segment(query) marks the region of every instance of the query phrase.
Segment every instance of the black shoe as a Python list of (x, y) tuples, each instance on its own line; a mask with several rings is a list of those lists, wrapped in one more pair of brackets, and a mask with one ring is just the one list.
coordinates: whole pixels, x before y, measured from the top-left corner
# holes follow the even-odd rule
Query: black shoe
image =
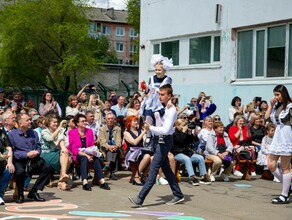
[(30, 191), (27, 196), (29, 199), (33, 199), (33, 200), (41, 202), (45, 201), (45, 199), (40, 197), (38, 193), (35, 191)]
[(101, 189), (110, 190), (110, 189), (109, 185), (105, 182), (102, 184), (100, 184), (100, 187)]
[(195, 178), (194, 178), (190, 181), (190, 185), (191, 184), (194, 186), (199, 186), (199, 180)]
[(136, 206), (137, 206), (141, 207), (143, 203), (144, 202), (140, 201), (142, 200), (137, 197), (128, 197), (131, 202), (132, 203)]
[(134, 177), (132, 181), (132, 185), (143, 186), (144, 184), (142, 181), (143, 180), (139, 180), (141, 181), (140, 183), (136, 182), (135, 178), (136, 179), (141, 179), (138, 177)]
[(88, 184), (84, 184), (86, 185), (83, 185), (83, 190), (88, 191), (92, 191), (92, 189)]
[(20, 197), (16, 200), (16, 204), (17, 203), (19, 204), (24, 203), (24, 196), (19, 196)]
[(113, 180), (118, 180), (117, 176), (113, 173), (110, 175), (110, 179)]

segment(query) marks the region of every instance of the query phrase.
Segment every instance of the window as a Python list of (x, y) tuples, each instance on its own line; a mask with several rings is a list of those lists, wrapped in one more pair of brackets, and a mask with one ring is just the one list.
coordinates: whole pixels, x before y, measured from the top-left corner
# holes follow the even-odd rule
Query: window
[(103, 26), (102, 31), (103, 34), (106, 35), (110, 35), (111, 30), (109, 26)]
[(288, 76), (291, 77), (292, 75), (292, 24), (290, 24), (289, 27), (289, 46), (288, 61)]
[(119, 52), (123, 52), (124, 50), (124, 44), (121, 42), (117, 42), (116, 45), (116, 51)]
[(125, 29), (122, 27), (117, 27), (116, 30), (116, 36), (124, 36), (125, 35), (124, 32), (125, 34)]
[(274, 27), (268, 28), (268, 36), (267, 57), (267, 77), (282, 77), (284, 76), (285, 52), (285, 40), (286, 36), (285, 35), (286, 31), (286, 27), (284, 26), (277, 26), (279, 27)]
[(123, 60), (122, 59), (118, 59), (118, 64), (123, 64)]
[(168, 57), (169, 59), (172, 58), (173, 60), (173, 65), (179, 65), (179, 40), (175, 40), (177, 41), (163, 42), (161, 44), (161, 54), (164, 56)]
[(154, 44), (153, 47), (153, 54), (160, 54), (160, 44)]
[(132, 53), (133, 53), (137, 52), (137, 46), (136, 45), (132, 45), (131, 43), (129, 51)]
[(241, 78), (251, 78), (252, 76), (252, 57), (253, 37), (253, 32), (251, 31), (243, 31), (245, 32), (240, 32), (238, 35), (238, 39), (237, 58), (237, 67), (238, 77)]
[(90, 22), (90, 32), (96, 32), (97, 30), (97, 26), (96, 22)]
[(137, 37), (138, 35), (134, 28), (130, 28), (129, 32), (129, 36), (132, 37)]
[(205, 37), (201, 37), (191, 38), (189, 41), (189, 64), (206, 64), (220, 61), (220, 36), (203, 36)]
[[(242, 31), (237, 33), (237, 78), (241, 79), (252, 78), (270, 78), (279, 77), (283, 78), (292, 76), (292, 30), (292, 24), (283, 25), (264, 27), (258, 29)], [(285, 68), (286, 65), (289, 68)]]

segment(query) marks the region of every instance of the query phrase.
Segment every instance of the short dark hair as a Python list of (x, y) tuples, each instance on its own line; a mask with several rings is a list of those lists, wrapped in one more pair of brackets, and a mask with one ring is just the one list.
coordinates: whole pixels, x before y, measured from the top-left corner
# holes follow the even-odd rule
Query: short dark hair
[(173, 95), (171, 94), (173, 94), (173, 90), (171, 85), (170, 84), (166, 84), (162, 86), (158, 89), (161, 90), (163, 90), (167, 92), (167, 94)]
[(80, 113), (79, 113), (75, 115), (73, 119), (73, 121), (77, 127), (77, 123), (78, 123), (80, 118), (85, 118), (86, 119), (85, 115)]
[(241, 98), (237, 96), (236, 96), (232, 99), (231, 104), (231, 106), (235, 106), (235, 102), (238, 101), (242, 102), (241, 101)]

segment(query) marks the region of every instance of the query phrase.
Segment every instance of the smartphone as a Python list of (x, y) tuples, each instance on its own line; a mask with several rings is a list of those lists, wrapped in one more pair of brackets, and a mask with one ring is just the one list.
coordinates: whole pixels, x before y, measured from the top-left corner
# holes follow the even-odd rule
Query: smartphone
[(189, 110), (194, 111), (195, 109), (195, 105), (192, 103), (188, 103), (189, 107), (190, 105)]

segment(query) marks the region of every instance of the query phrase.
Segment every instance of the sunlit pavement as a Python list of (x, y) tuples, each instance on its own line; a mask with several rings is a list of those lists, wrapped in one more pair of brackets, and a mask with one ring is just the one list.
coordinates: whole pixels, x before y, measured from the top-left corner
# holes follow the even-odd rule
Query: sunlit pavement
[(0, 219), (40, 219), (44, 220), (57, 219), (82, 219), (93, 220), (100, 219), (104, 220), (131, 219), (167, 219), (188, 220), (211, 219), (279, 219), (283, 220), (287, 219), (291, 220), (292, 208), (292, 203), (284, 205), (274, 205), (270, 202), (272, 198), (280, 194), (281, 190), (281, 184), (272, 181), (262, 180), (259, 175), (253, 181), (244, 181), (237, 177), (231, 176), (231, 182), (222, 182), (218, 176), (215, 182), (210, 185), (191, 186), (187, 181), (187, 178), (183, 178), (180, 186), (185, 196), (185, 200), (183, 203), (171, 206), (165, 204), (171, 197), (171, 191), (168, 185), (155, 185), (146, 199), (142, 208), (133, 208), (128, 198), (130, 196), (136, 196), (141, 188), (141, 186), (135, 186), (129, 183), (130, 172), (124, 171), (116, 173), (120, 180), (114, 181), (108, 181), (111, 187), (110, 191), (103, 190), (96, 186), (93, 187), (91, 192), (82, 190), (81, 180), (75, 182), (75, 187), (69, 191), (62, 191), (56, 188), (57, 181), (53, 182), (55, 187), (51, 188), (47, 188), (39, 194), (46, 199), (46, 202), (35, 202), (26, 198), (24, 203), (19, 205), (14, 202), (12, 198), (13, 190), (8, 190), (5, 196), (6, 206), (0, 206)]

